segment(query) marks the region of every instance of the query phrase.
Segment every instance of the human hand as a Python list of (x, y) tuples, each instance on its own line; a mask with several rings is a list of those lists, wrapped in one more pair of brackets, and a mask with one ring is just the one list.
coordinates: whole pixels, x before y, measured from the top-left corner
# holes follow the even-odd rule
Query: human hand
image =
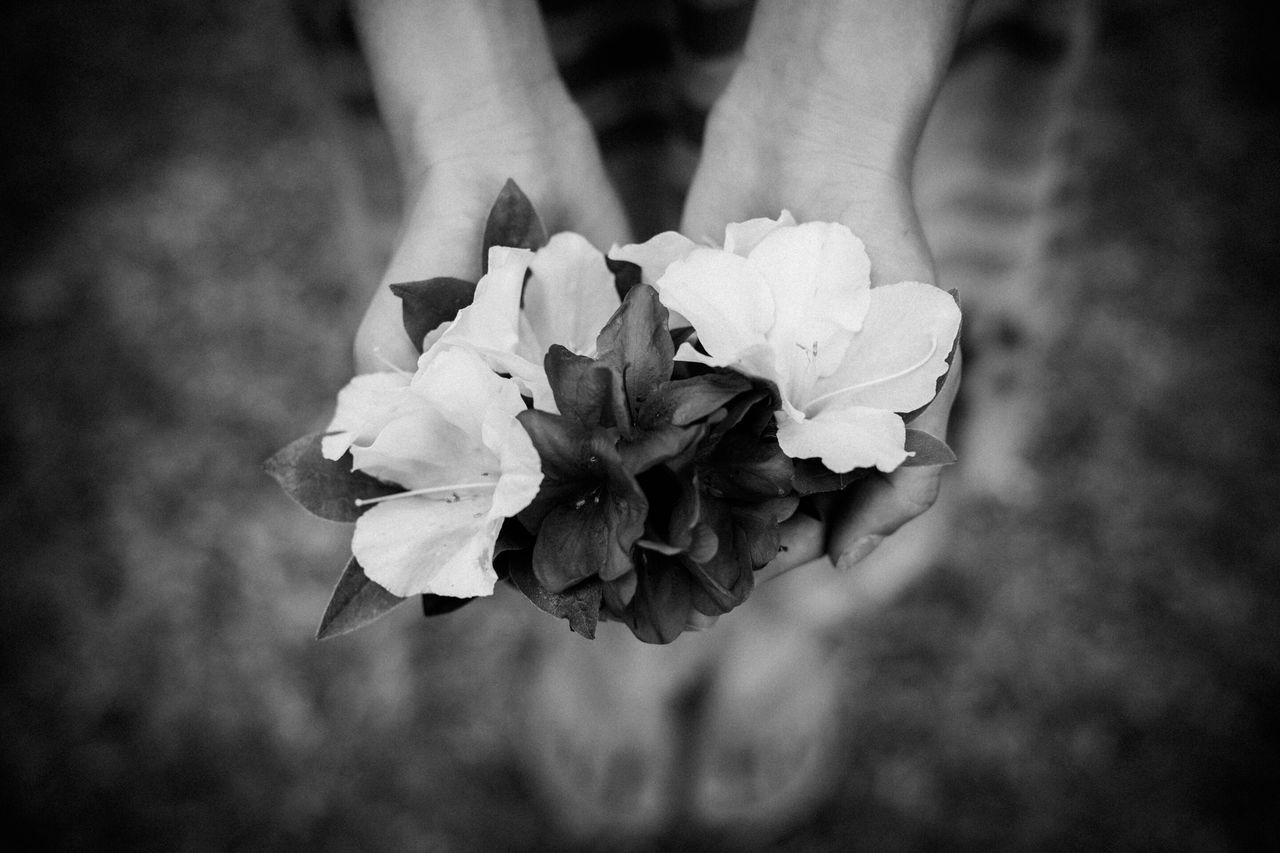
[[(700, 165), (691, 188), (681, 231), (694, 239), (718, 237), (728, 223), (790, 210), (799, 221), (838, 221), (850, 227), (864, 242), (872, 263), (872, 286), (902, 281), (936, 282), (932, 262), (912, 203), (910, 177), (916, 142), (945, 64), (951, 38), (959, 26), (962, 7), (907, 10), (905, 20), (927, 20), (925, 36), (908, 35), (898, 53), (892, 44), (868, 45), (861, 55), (855, 43), (860, 32), (875, 33), (892, 43), (899, 7), (866, 3), (864, 14), (882, 17), (873, 24), (848, 11), (854, 3), (823, 11), (818, 4), (778, 4), (760, 6), (743, 62), (709, 118)], [(851, 567), (907, 522), (929, 509), (938, 495), (941, 469), (920, 467), (869, 476), (825, 505), (822, 521), (799, 516), (783, 526), (783, 552), (755, 576), (759, 583), (826, 555), (841, 568)], [(950, 410), (959, 385), (960, 359), (958, 353), (943, 391), (912, 425), (945, 440)], [(692, 614), (690, 627), (705, 627), (715, 620)]]
[(508, 178), (514, 179), (531, 199), (549, 231), (576, 230), (602, 249), (628, 235), (624, 212), (607, 180), (590, 126), (568, 96), (551, 59), (537, 6), (530, 0), (479, 0), (464, 4), (433, 0), (359, 0), (354, 10), (384, 118), (395, 145), (405, 187), (405, 218), (392, 258), (377, 287), (355, 339), (356, 370), (362, 373), (398, 367), (412, 370), (418, 357), (402, 326), (400, 300), (386, 287), (391, 283), (446, 275), (474, 281), (480, 276), (482, 233), (490, 206)]

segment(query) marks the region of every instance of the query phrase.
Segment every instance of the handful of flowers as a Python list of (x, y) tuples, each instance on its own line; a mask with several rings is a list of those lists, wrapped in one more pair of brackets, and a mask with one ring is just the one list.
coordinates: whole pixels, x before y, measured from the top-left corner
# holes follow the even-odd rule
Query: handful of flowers
[(416, 372), (392, 371), (357, 376), (341, 391), (329, 429), (295, 441), (267, 462), (267, 469), (304, 508), (326, 519), (355, 523), (352, 554), (319, 626), (321, 639), (361, 627), (410, 597), (421, 596), (426, 615), (449, 612), (509, 581), (536, 605), (591, 638), (601, 617), (624, 622), (642, 641), (666, 644), (682, 632), (691, 608), (709, 616), (728, 612), (750, 596), (755, 572), (779, 554), (779, 526), (817, 493), (837, 491), (872, 471), (955, 461), (944, 442), (908, 425), (939, 391), (954, 353), (961, 315), (953, 296), (916, 281), (870, 288), (870, 263), (861, 242), (843, 224), (795, 221), (789, 214), (728, 225), (722, 248), (699, 245), (673, 231), (602, 254), (576, 233), (549, 237), (527, 197), (509, 180), (491, 210), (483, 239), (484, 276), (476, 283), (445, 277), (391, 286), (402, 301), (405, 330), (421, 353)]

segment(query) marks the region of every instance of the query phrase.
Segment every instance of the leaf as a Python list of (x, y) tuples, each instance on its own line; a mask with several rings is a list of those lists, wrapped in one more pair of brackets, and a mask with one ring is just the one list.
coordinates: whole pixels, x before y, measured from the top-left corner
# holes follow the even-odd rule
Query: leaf
[(516, 587), (538, 608), (558, 618), (566, 619), (572, 631), (589, 639), (594, 639), (602, 600), (602, 584), (597, 580), (592, 580), (560, 593), (551, 592), (541, 585), (533, 573), (527, 552), (511, 552), (506, 555), (508, 576)]
[(818, 458), (793, 459), (793, 470), (792, 485), (796, 493), (803, 496), (818, 493), (839, 491), (867, 476), (871, 469), (862, 468), (843, 473), (832, 472)]
[[(936, 382), (934, 398), (940, 393), (949, 375), (956, 354), (960, 344), (961, 334), (963, 330), (963, 315), (961, 315), (961, 327), (958, 329), (951, 348), (945, 361), (947, 368)], [(910, 412), (901, 413), (905, 423), (909, 424), (921, 415), (931, 402), (931, 398), (930, 402)], [(947, 291), (959, 307), (960, 304), (958, 290), (952, 289)]]
[[(317, 639), (322, 640), (348, 633), (369, 624), (406, 600), (391, 593), (369, 579), (353, 556), (348, 562), (335, 587), (317, 631)], [(464, 603), (470, 599), (458, 599)]]
[(624, 299), (630, 290), (641, 283), (642, 277), (642, 269), (638, 264), (629, 261), (614, 259), (606, 255), (605, 259), (606, 267), (614, 274), (615, 288), (620, 299)]
[(674, 362), (674, 347), (667, 327), (668, 311), (659, 300), (656, 290), (647, 285), (638, 285), (629, 291), (623, 303), (604, 327), (597, 339), (598, 360), (614, 368), (621, 375), (632, 413), (638, 412), (648, 398), (655, 393), (659, 385), (670, 379)]
[(482, 250), (482, 268), (487, 273), (489, 249), (495, 246), (501, 246), (537, 250), (548, 243), (548, 233), (530, 200), (513, 180), (508, 179), (491, 208), (485, 225)]
[(390, 289), (401, 300), (403, 325), (416, 350), (421, 354), (425, 336), (444, 323), (454, 320), (459, 312), (472, 303), (477, 285), (462, 279), (444, 276), (424, 280), (391, 284)]
[(904, 468), (911, 467), (923, 467), (951, 465), (957, 461), (956, 455), (944, 441), (924, 431), (907, 428), (905, 448), (912, 455), (900, 466)]
[(454, 611), (475, 600), (475, 597), (462, 597), (446, 596), (427, 593), (420, 595), (424, 617), (430, 617), (447, 614)]
[(311, 513), (331, 521), (354, 523), (364, 510), (356, 505), (355, 500), (373, 498), (403, 491), (399, 486), (382, 482), (362, 472), (351, 470), (351, 457), (349, 453), (337, 461), (324, 458), (321, 451), (322, 433), (314, 433), (296, 440), (268, 459), (264, 465), (265, 471), (276, 480), (289, 496)]

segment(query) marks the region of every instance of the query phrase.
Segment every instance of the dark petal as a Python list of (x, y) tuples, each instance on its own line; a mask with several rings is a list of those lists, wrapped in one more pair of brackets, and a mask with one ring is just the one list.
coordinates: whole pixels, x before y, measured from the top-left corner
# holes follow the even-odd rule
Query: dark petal
[(692, 604), (692, 580), (685, 568), (670, 558), (651, 552), (643, 552), (642, 564), (637, 569), (638, 582), (635, 594), (623, 618), (637, 638), (646, 643), (659, 644), (670, 643), (683, 632)]
[(622, 375), (626, 395), (633, 413), (639, 410), (660, 384), (670, 379), (673, 365), (674, 348), (667, 326), (668, 312), (658, 299), (657, 293), (651, 286), (642, 284), (632, 288), (619, 308), (604, 327), (597, 339), (598, 360), (612, 367)]
[(390, 284), (390, 290), (401, 299), (403, 325), (416, 350), (421, 354), (425, 336), (443, 323), (454, 320), (458, 312), (472, 303), (476, 287), (476, 283), (452, 277), (437, 277), (424, 280)]
[(753, 501), (786, 495), (791, 492), (794, 473), (793, 461), (783, 453), (773, 437), (764, 438), (745, 429), (733, 431), (723, 438), (710, 458), (704, 460), (703, 465), (709, 487), (721, 495), (737, 500)]
[[(326, 639), (344, 634), (369, 624), (406, 600), (391, 593), (368, 578), (353, 556), (348, 562), (334, 589), (317, 631), (317, 639)], [(458, 599), (464, 603), (469, 599)]]
[(731, 370), (705, 374), (691, 378), (663, 383), (642, 408), (638, 420), (642, 427), (667, 423), (679, 426), (686, 426), (706, 417), (727, 404), (734, 398), (753, 389), (749, 379)]
[(694, 448), (705, 433), (705, 427), (701, 424), (688, 427), (667, 426), (638, 433), (631, 441), (622, 442), (619, 447), (623, 466), (633, 474), (640, 474), (661, 463), (676, 460)]
[(553, 345), (544, 357), (544, 366), (557, 407), (562, 415), (576, 421), (585, 428), (600, 426), (613, 426), (615, 421), (615, 398), (621, 396), (620, 379), (612, 370), (590, 358), (575, 354), (563, 346)]
[(450, 613), (472, 602), (475, 598), (463, 598), (430, 594), (421, 594), (421, 601), (424, 616), (431, 617)]
[(546, 229), (529, 199), (513, 180), (508, 179), (494, 203), (485, 225), (482, 250), (482, 269), (487, 273), (489, 249), (495, 246), (503, 246), (536, 250), (547, 244), (548, 238)]
[(597, 581), (590, 581), (560, 593), (553, 593), (541, 585), (532, 571), (528, 552), (508, 552), (504, 557), (507, 574), (515, 586), (538, 608), (558, 618), (567, 619), (572, 631), (590, 639), (594, 639), (602, 600), (602, 585)]
[(264, 465), (265, 471), (276, 480), (290, 497), (311, 513), (328, 520), (354, 523), (366, 509), (356, 506), (356, 499), (369, 499), (403, 491), (402, 487), (380, 481), (364, 473), (352, 470), (352, 456), (348, 453), (336, 461), (324, 458), (321, 448), (323, 433), (314, 433), (294, 441), (268, 459)]
[(590, 462), (593, 432), (574, 419), (530, 408), (517, 414), (517, 418), (528, 434), (538, 453), (542, 466), (544, 477), (559, 481), (573, 482), (591, 478), (593, 474)]

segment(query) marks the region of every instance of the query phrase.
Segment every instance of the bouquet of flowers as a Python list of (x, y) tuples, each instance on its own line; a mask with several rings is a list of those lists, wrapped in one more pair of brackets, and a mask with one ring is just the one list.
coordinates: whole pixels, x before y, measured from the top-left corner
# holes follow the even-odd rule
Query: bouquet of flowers
[(814, 512), (812, 495), (840, 490), (871, 472), (955, 461), (944, 442), (909, 425), (941, 388), (954, 354), (961, 316), (954, 295), (915, 281), (870, 288), (870, 263), (861, 241), (843, 224), (796, 221), (790, 214), (730, 224), (721, 247), (698, 244), (673, 231), (602, 254), (574, 232), (549, 236), (527, 197), (509, 180), (485, 224), (480, 282), (441, 278), (391, 285), (402, 301), (404, 328), (421, 355), (415, 372), (393, 370), (355, 377), (341, 392), (328, 430), (296, 440), (269, 460), (266, 468), (303, 507), (325, 519), (355, 523), (352, 553), (318, 628), (321, 639), (361, 627), (410, 597), (420, 595), (426, 615), (450, 612), (509, 582), (541, 608), (590, 639), (600, 618), (622, 621), (644, 642), (667, 643), (683, 632), (691, 608), (709, 616), (728, 612), (750, 596), (755, 572), (778, 556), (780, 524), (797, 512)]

